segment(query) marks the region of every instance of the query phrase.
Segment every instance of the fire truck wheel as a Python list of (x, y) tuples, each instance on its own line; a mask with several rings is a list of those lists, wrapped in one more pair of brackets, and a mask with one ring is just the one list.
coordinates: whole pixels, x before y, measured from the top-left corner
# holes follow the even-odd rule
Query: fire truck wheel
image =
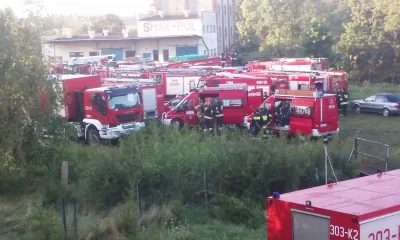
[(99, 144), (100, 142), (100, 137), (99, 132), (96, 128), (92, 127), (90, 127), (88, 131), (88, 137), (87, 135), (88, 143), (91, 144)]
[(390, 116), (390, 112), (389, 109), (385, 108), (384, 107), (382, 114), (384, 114), (382, 115), (386, 117)]
[(181, 120), (177, 119), (173, 119), (171, 122), (171, 127), (176, 128), (174, 129), (179, 129), (183, 127), (183, 124)]
[(355, 113), (360, 114), (361, 114), (362, 110), (361, 112), (361, 107), (358, 105), (357, 104), (354, 108)]

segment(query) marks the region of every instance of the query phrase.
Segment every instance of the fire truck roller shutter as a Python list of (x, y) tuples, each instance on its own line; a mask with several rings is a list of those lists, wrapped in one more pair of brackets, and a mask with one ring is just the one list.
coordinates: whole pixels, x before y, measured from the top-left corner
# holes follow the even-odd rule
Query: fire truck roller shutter
[(145, 114), (146, 117), (156, 117), (157, 113), (157, 104), (156, 89), (152, 88), (148, 88), (150, 89), (143, 89), (143, 107)]
[(308, 240), (312, 239), (325, 240), (330, 240), (330, 221), (329, 217), (324, 216), (320, 215), (304, 213), (302, 212), (292, 211), (293, 240)]
[(123, 49), (121, 48), (110, 48), (106, 49), (101, 49), (101, 54), (103, 55), (107, 55), (114, 54), (116, 56), (115, 59), (117, 61), (122, 61), (124, 59), (123, 54)]
[(176, 47), (176, 56), (181, 56), (193, 54), (198, 54), (198, 46), (185, 46), (183, 47)]

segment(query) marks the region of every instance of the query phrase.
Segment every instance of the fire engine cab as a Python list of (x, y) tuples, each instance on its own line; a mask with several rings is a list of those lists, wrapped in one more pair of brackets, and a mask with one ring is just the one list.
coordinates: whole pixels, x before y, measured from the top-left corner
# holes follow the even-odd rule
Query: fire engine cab
[(100, 78), (96, 76), (68, 75), (56, 76), (63, 93), (64, 105), (59, 114), (75, 126), (79, 138), (98, 143), (101, 139), (108, 140), (118, 139), (121, 135), (128, 134), (144, 127), (143, 118), (143, 106), (141, 94), (137, 88), (130, 85), (112, 86), (102, 86)]
[[(320, 92), (299, 90), (281, 90), (281, 91), (267, 98), (258, 109), (265, 109), (268, 105), (272, 114), (272, 119), (270, 125), (272, 132), (285, 132), (291, 134), (295, 134), (310, 135), (314, 137), (336, 134), (339, 132), (339, 121), (337, 104), (335, 94), (324, 94)], [(250, 131), (253, 126), (252, 121), (253, 113), (244, 117), (244, 124)]]
[(174, 108), (167, 113), (163, 115), (162, 121), (164, 125), (171, 126), (177, 128), (187, 125), (198, 125), (197, 113), (195, 107), (199, 104), (199, 100), (205, 101), (207, 99), (220, 97), (223, 103), (224, 110), (223, 124), (234, 126), (242, 125), (243, 117), (247, 114), (249, 114), (260, 105), (263, 99), (261, 89), (255, 89), (248, 91), (246, 84), (225, 84), (218, 87), (207, 87), (200, 89), (196, 89), (196, 91), (190, 93)]
[(267, 199), (267, 222), (268, 240), (391, 240), (400, 240), (400, 169), (334, 183), (293, 192), (280, 195), (276, 192)]

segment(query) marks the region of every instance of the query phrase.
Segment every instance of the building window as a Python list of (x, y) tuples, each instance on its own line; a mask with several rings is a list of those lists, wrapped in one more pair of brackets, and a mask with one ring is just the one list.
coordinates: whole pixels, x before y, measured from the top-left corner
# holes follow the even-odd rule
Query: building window
[(89, 54), (89, 56), (98, 56), (98, 52), (96, 51), (90, 51)]
[(210, 29), (209, 30), (209, 25), (207, 25), (207, 33), (211, 32), (209, 31)]
[(214, 56), (217, 56), (216, 47), (214, 50)]
[(142, 57), (143, 55), (143, 59), (148, 60), (152, 59), (151, 58), (151, 53), (143, 53)]
[(229, 5), (229, 13), (232, 14), (232, 7), (233, 6)]
[(126, 58), (130, 58), (135, 57), (136, 53), (136, 51), (134, 50), (128, 50), (125, 52)]
[(153, 60), (155, 61), (159, 61), (159, 55), (158, 50), (153, 50)]
[(218, 8), (218, 14), (221, 15), (221, 10), (219, 4), (217, 8)]
[(163, 52), (163, 61), (168, 61), (169, 59), (169, 50), (168, 49), (164, 49)]
[(224, 15), (226, 15), (226, 5), (224, 5)]
[(225, 34), (224, 34), (226, 38), (227, 36), (227, 27), (224, 28), (225, 32), (224, 30)]
[(84, 57), (84, 53), (82, 52), (70, 52), (69, 54), (71, 58), (76, 57)]
[(214, 24), (213, 27), (213, 31), (215, 34), (216, 29)]
[(207, 50), (204, 50), (204, 55), (207, 55)]
[(207, 32), (206, 31), (206, 27), (207, 26), (203, 25), (203, 33)]
[(229, 35), (233, 36), (233, 27), (231, 25), (231, 34)]

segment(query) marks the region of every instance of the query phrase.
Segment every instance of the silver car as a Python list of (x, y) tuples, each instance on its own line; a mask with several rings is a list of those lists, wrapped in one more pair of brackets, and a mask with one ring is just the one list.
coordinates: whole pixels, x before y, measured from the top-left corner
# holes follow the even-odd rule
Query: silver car
[(386, 117), (392, 115), (400, 115), (400, 96), (396, 94), (392, 93), (377, 93), (365, 99), (359, 100), (354, 100), (350, 102), (350, 107), (358, 114), (365, 112), (366, 113), (377, 113), (381, 114)]

